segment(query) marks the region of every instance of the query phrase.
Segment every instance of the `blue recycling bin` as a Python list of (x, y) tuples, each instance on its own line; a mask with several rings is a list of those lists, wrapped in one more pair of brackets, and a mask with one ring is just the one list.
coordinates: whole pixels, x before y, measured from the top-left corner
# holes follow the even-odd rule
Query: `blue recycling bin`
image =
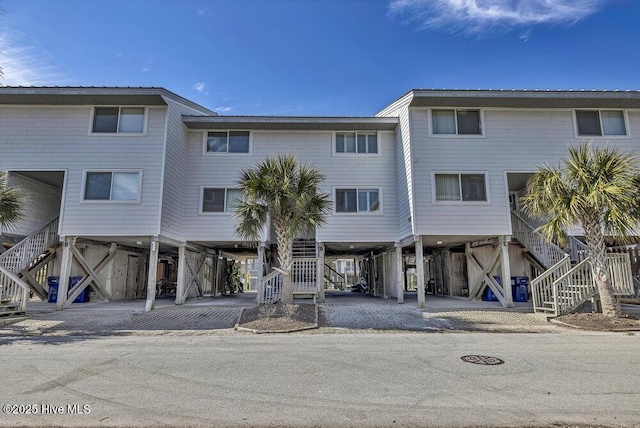
[(511, 278), (512, 294), (514, 302), (528, 302), (528, 292), (529, 278), (521, 276), (516, 276)]
[[(49, 288), (47, 301), (50, 303), (55, 303), (57, 300), (57, 296), (59, 285), (59, 276), (51, 276), (47, 278), (47, 283)], [(90, 297), (89, 294), (89, 287), (86, 287), (74, 301), (74, 303), (82, 303), (89, 302)], [(79, 282), (84, 277), (80, 276), (74, 276), (69, 278), (69, 290)]]
[[(482, 296), (482, 300), (485, 301), (499, 301), (498, 299), (490, 288), (490, 287), (487, 286), (484, 291)], [(500, 276), (494, 276), (494, 279), (499, 283), (497, 284), (501, 284), (501, 280)]]

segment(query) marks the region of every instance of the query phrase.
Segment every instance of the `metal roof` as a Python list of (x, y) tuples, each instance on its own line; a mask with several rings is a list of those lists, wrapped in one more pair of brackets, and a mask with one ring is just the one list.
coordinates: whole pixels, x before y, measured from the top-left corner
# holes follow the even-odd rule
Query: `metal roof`
[(494, 107), (517, 108), (640, 108), (640, 91), (571, 90), (479, 90), (415, 89), (410, 92), (414, 95), (409, 106), (416, 107)]
[(261, 130), (326, 131), (372, 131), (395, 130), (400, 120), (394, 117), (307, 117), (285, 116), (195, 116), (183, 115), (183, 121), (189, 129), (204, 129), (208, 130), (223, 129)]
[(0, 87), (0, 105), (132, 105), (147, 106), (160, 105), (167, 106), (166, 98), (178, 102), (207, 114), (215, 115), (216, 113), (163, 88), (155, 87), (25, 87), (20, 86), (16, 87)]

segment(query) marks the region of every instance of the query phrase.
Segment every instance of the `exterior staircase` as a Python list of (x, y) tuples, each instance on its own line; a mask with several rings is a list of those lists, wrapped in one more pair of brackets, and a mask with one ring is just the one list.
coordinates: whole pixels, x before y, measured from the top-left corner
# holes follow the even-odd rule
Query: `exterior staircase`
[[(574, 310), (587, 301), (597, 297), (598, 291), (591, 273), (591, 264), (586, 245), (576, 238), (571, 237), (567, 251), (552, 243), (547, 241), (544, 236), (527, 223), (519, 214), (512, 212), (512, 223), (513, 235), (529, 253), (526, 257), (530, 259), (538, 274), (530, 283), (533, 301), (534, 312), (542, 313), (552, 316), (564, 315)], [(623, 253), (609, 253), (607, 257), (609, 261), (610, 277), (616, 295), (631, 295), (634, 291), (634, 285), (629, 254)]]
[(324, 267), (324, 271), (325, 289), (340, 290), (345, 290), (347, 287), (347, 274), (342, 274), (336, 270), (329, 264), (325, 262)]
[(59, 219), (55, 218), (40, 229), (36, 231), (0, 255), (0, 316), (14, 316), (24, 314), (30, 291), (43, 300), (47, 298), (47, 291), (42, 284), (46, 283), (47, 265), (55, 256), (55, 248), (59, 245), (58, 226)]

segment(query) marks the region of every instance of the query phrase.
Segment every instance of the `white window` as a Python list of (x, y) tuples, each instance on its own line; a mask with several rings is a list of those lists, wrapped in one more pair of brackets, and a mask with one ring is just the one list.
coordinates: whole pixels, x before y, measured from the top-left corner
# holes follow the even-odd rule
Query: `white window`
[(87, 171), (85, 175), (84, 194), (84, 200), (89, 201), (139, 201), (140, 181), (141, 172), (115, 171)]
[(205, 151), (208, 153), (249, 153), (250, 141), (250, 131), (216, 131), (207, 133)]
[(337, 132), (335, 140), (335, 153), (356, 154), (378, 154), (378, 138), (377, 133), (355, 132)]
[(95, 107), (94, 111), (92, 129), (92, 133), (143, 133), (145, 120), (145, 107)]
[(468, 202), (487, 201), (486, 182), (485, 174), (480, 173), (460, 174), (441, 174), (439, 173), (435, 175), (435, 186), (436, 190), (435, 197), (435, 201), (459, 201)]
[(575, 110), (578, 135), (581, 136), (623, 136), (627, 135), (624, 112), (619, 110)]
[(202, 201), (201, 209), (203, 213), (212, 213), (233, 212), (239, 206), (241, 199), (241, 191), (237, 189), (221, 188), (203, 188)]
[(482, 135), (481, 117), (480, 110), (444, 109), (431, 110), (432, 128), (432, 135)]
[(380, 209), (379, 189), (357, 189), (336, 189), (336, 213), (378, 212)]

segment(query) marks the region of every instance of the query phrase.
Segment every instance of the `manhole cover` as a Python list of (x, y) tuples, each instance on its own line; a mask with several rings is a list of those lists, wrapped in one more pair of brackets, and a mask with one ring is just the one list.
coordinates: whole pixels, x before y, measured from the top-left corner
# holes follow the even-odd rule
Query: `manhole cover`
[(504, 361), (498, 358), (490, 356), (478, 355), (468, 355), (460, 358), (464, 361), (475, 364), (484, 365), (499, 365), (504, 363)]

